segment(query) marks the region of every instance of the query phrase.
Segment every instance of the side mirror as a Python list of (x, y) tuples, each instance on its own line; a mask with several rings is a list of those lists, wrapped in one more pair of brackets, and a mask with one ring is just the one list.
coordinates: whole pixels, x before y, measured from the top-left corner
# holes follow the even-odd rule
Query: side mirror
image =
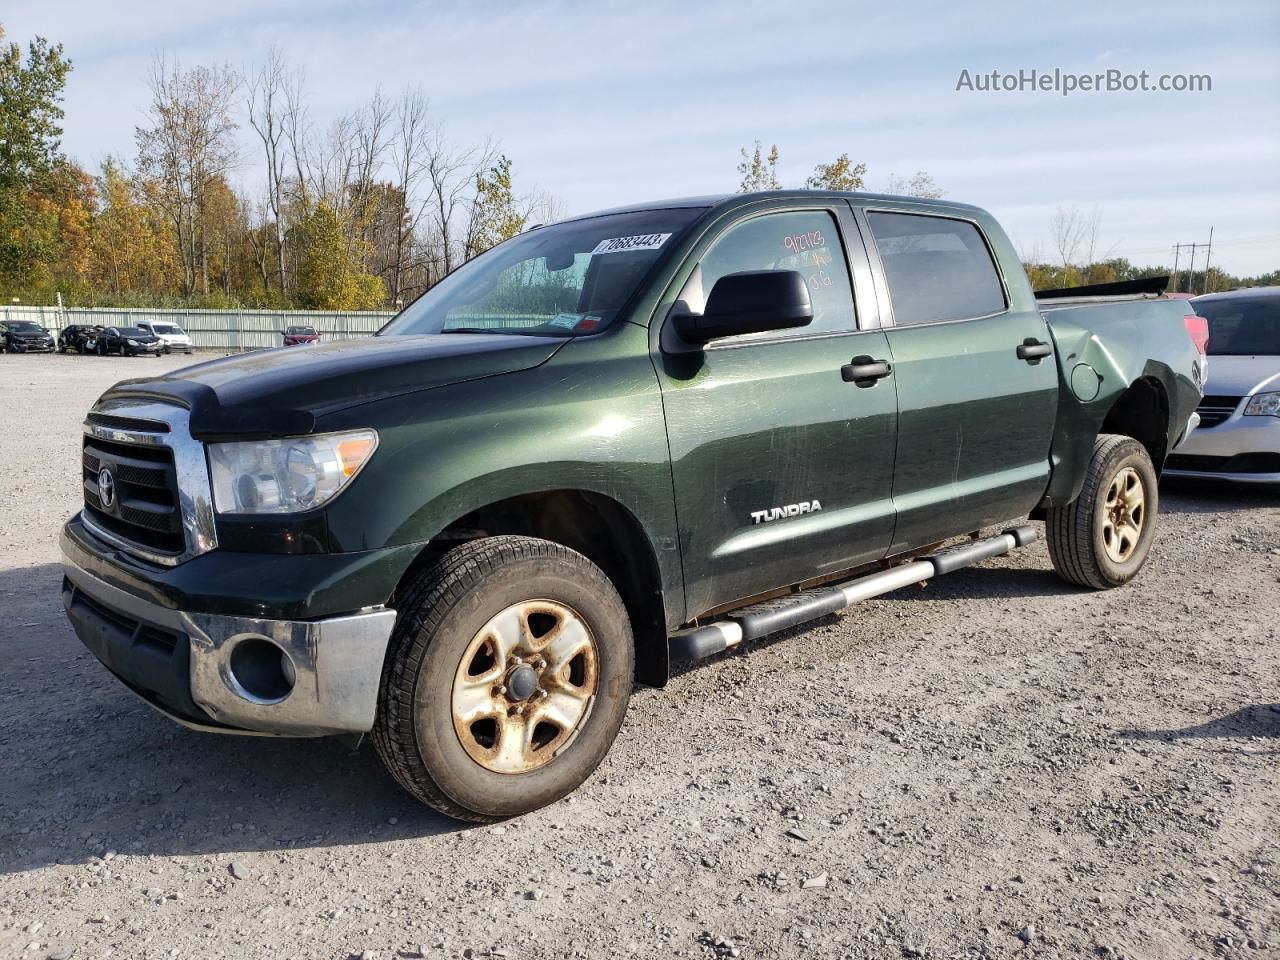
[(765, 270), (727, 274), (717, 281), (707, 299), (706, 308), (701, 315), (685, 315), (674, 318), (677, 332), (686, 341), (699, 344), (725, 337), (806, 326), (813, 320), (813, 311), (807, 285), (802, 275), (795, 270)]

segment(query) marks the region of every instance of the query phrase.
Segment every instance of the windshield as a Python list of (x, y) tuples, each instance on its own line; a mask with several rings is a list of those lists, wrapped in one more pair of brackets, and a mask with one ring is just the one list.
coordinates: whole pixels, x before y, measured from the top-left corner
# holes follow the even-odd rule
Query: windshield
[(121, 336), (135, 338), (150, 336), (150, 332), (137, 327), (126, 327), (118, 329)]
[(170, 324), (155, 323), (150, 326), (151, 331), (157, 334), (166, 335), (182, 335), (183, 331), (180, 327)]
[(315, 331), (314, 328), (307, 326), (289, 326), (286, 330), (287, 334), (292, 335), (315, 335)]
[(7, 322), (5, 325), (10, 332), (17, 333), (40, 333), (45, 332), (43, 328), (32, 322), (19, 321)]
[(608, 325), (631, 297), (673, 239), (702, 212), (701, 208), (678, 208), (601, 216), (534, 229), (503, 243), (459, 268), (405, 309), (378, 334), (490, 333), (566, 337), (596, 332)]
[(1209, 325), (1208, 355), (1253, 355), (1280, 356), (1280, 296), (1234, 297), (1194, 302), (1196, 313), (1207, 318)]

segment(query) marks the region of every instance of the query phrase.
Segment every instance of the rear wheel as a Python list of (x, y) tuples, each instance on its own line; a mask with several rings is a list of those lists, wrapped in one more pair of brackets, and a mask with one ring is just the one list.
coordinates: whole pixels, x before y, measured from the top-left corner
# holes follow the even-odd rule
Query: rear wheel
[(602, 571), (581, 554), (549, 541), (503, 535), (459, 545), (419, 575), (404, 592), (384, 669), (373, 739), (381, 759), (400, 784), (417, 799), (452, 817), (479, 822), (491, 822), (531, 811), (563, 797), (583, 782), (601, 762), (621, 726), (632, 688), (634, 655), (629, 617), (616, 590)]
[(1158, 511), (1158, 481), (1150, 458), (1143, 444), (1128, 436), (1103, 434), (1096, 439), (1082, 492), (1073, 503), (1051, 509), (1046, 519), (1046, 539), (1055, 571), (1067, 582), (1096, 589), (1106, 589), (1124, 584), (1136, 576), (1148, 557), (1154, 535)]

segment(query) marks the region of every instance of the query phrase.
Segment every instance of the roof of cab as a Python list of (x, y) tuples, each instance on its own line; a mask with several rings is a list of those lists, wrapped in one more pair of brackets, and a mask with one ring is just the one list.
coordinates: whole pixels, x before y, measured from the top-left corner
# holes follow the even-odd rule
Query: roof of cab
[(944, 199), (933, 199), (862, 192), (794, 189), (745, 193), (718, 194), (650, 201), (590, 212), (567, 218), (563, 222), (588, 219), (602, 216), (667, 209), (694, 208), (715, 208), (724, 210), (768, 199), (844, 199), (861, 203), (889, 201), (948, 210), (960, 210), (982, 212), (979, 207)]

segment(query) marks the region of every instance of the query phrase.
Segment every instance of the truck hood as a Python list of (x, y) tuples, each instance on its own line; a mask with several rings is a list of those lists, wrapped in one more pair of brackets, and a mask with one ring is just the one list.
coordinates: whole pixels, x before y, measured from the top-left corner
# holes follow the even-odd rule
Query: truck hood
[(312, 431), (316, 417), (361, 404), (460, 382), (530, 369), (548, 360), (568, 339), (499, 334), (441, 334), (420, 336), (386, 336), (324, 343), (302, 349), (282, 347), (228, 357), (190, 366), (161, 377), (122, 381), (106, 392), (98, 402), (125, 398), (157, 400), (179, 404), (191, 410), (191, 433), (197, 438), (298, 436)]
[(1280, 390), (1280, 356), (1250, 356), (1210, 355), (1208, 359), (1208, 379), (1204, 391), (1207, 395), (1248, 397), (1254, 393)]

